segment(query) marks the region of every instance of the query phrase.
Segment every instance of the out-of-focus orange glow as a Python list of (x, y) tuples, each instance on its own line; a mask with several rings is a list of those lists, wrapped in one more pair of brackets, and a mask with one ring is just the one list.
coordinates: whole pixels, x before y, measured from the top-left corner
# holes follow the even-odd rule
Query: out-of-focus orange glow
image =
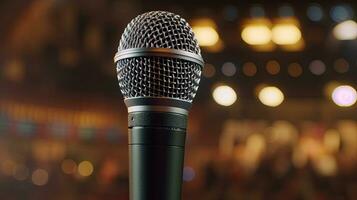
[(93, 173), (94, 169), (93, 164), (91, 162), (87, 161), (83, 161), (79, 163), (78, 167), (78, 171), (79, 175), (83, 176), (84, 177), (90, 176)]
[(340, 136), (339, 132), (336, 130), (331, 129), (331, 130), (326, 131), (325, 136), (324, 134), (323, 142), (325, 147), (328, 152), (334, 153), (338, 152), (338, 151), (340, 147), (340, 142), (341, 144)]
[(295, 78), (301, 76), (303, 72), (303, 70), (300, 64), (298, 63), (291, 63), (290, 65), (289, 63), (288, 70), (289, 75)]
[(62, 171), (66, 174), (74, 174), (77, 170), (77, 164), (75, 163), (76, 162), (70, 159), (65, 159), (67, 160), (63, 160), (61, 165)]
[(243, 72), (246, 76), (252, 77), (253, 76), (257, 73), (257, 69), (256, 65), (252, 62), (246, 62), (248, 63), (244, 63), (242, 68)]
[(280, 64), (275, 60), (271, 60), (267, 62), (266, 65), (266, 69), (269, 74), (274, 75), (278, 74), (280, 71)]

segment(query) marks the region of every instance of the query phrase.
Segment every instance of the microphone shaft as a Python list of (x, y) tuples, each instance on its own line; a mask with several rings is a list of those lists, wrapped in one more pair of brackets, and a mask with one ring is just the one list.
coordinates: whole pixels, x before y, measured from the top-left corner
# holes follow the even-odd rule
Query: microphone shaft
[(130, 200), (181, 200), (182, 177), (183, 169), (187, 119), (187, 115), (163, 112), (137, 112), (133, 113), (129, 113), (129, 145), (130, 179)]

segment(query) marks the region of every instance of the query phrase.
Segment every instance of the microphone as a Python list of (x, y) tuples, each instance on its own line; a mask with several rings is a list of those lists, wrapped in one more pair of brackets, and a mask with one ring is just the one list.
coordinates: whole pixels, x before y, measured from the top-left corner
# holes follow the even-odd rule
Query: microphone
[(127, 25), (121, 38), (117, 53), (114, 58), (120, 89), (124, 97), (124, 101), (128, 109), (129, 159), (130, 173), (129, 177), (130, 195), (130, 200), (177, 200), (181, 199), (182, 178), (188, 113), (199, 86), (202, 69), (204, 64), (198, 43), (191, 28), (187, 22), (178, 15), (163, 11), (154, 11), (145, 13), (136, 17)]

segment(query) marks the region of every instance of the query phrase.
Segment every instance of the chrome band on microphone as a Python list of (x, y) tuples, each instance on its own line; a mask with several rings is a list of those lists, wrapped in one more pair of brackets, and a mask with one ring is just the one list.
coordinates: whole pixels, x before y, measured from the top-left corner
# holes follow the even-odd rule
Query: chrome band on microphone
[(128, 113), (139, 112), (149, 111), (160, 112), (168, 112), (181, 114), (186, 115), (188, 115), (188, 110), (181, 108), (177, 107), (165, 106), (160, 106), (144, 105), (140, 105), (138, 106), (132, 106), (128, 107)]
[(202, 66), (204, 65), (204, 62), (201, 56), (197, 54), (186, 51), (176, 49), (162, 48), (130, 48), (132, 49), (128, 49), (122, 50), (117, 52), (114, 57), (114, 61), (115, 63), (119, 60), (127, 58), (137, 57), (144, 56), (155, 56), (162, 57), (177, 58), (196, 63)]

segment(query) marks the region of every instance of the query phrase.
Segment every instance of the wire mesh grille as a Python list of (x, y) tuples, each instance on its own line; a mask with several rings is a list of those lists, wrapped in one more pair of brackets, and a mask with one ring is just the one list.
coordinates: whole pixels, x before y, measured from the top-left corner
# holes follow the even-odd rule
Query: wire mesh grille
[(122, 93), (126, 98), (139, 97), (165, 97), (183, 100), (191, 102), (197, 92), (201, 74), (202, 68), (201, 66), (195, 63), (175, 58), (149, 57), (136, 57), (134, 58), (130, 58), (119, 60), (117, 63), (117, 68), (119, 84)]
[(172, 13), (161, 11), (153, 11), (140, 15), (132, 20), (128, 25), (125, 30), (121, 38), (120, 44), (118, 50), (121, 50), (133, 48), (167, 48), (183, 50), (200, 55), (200, 49), (197, 41), (191, 28), (187, 22), (182, 18), (178, 15)]
[[(191, 102), (196, 94), (201, 76), (202, 66), (193, 62), (177, 58), (162, 57), (156, 56), (143, 56), (141, 57), (133, 57), (122, 59), (117, 61), (117, 74), (121, 91), (125, 98), (142, 97), (160, 97), (173, 98), (186, 101)], [(179, 16), (172, 13), (161, 11), (155, 11), (142, 14), (131, 21), (126, 28), (122, 36), (119, 46), (118, 51), (135, 48), (165, 48), (182, 50), (200, 55), (200, 49), (191, 28), (186, 21)]]

